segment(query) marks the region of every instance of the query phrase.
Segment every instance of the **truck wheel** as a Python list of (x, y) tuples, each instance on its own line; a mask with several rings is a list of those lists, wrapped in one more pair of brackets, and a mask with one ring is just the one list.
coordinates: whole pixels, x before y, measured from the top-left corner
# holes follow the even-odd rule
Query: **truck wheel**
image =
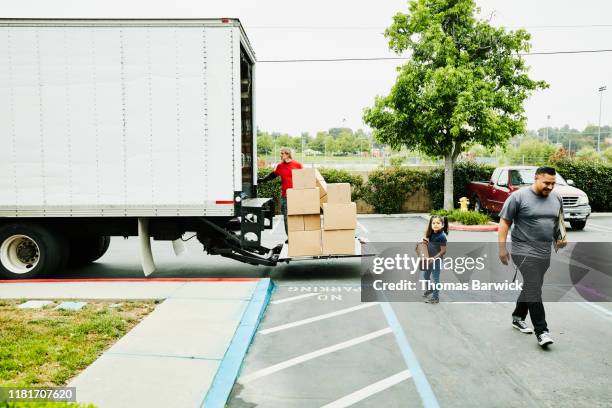
[(582, 221), (570, 221), (570, 224), (573, 230), (581, 230), (585, 228), (586, 224), (586, 220)]
[(44, 227), (33, 224), (19, 224), (15, 223), (0, 227), (0, 276), (10, 279), (22, 279), (41, 278), (52, 274), (59, 270), (65, 252), (61, 245), (60, 238)]
[(110, 236), (90, 236), (88, 237), (73, 237), (70, 241), (70, 252), (69, 265), (74, 266), (84, 266), (94, 262), (104, 255), (108, 249), (110, 244)]
[(477, 197), (476, 197), (473, 199), (474, 203), (474, 211), (477, 212), (482, 212), (482, 206), (479, 198)]

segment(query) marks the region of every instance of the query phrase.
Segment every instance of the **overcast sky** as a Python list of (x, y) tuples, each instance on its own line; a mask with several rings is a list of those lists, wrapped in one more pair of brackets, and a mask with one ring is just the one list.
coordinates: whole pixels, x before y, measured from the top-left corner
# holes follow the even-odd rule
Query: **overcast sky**
[[(360, 58), (396, 56), (388, 51), (387, 43), (382, 33), (397, 11), (407, 12), (407, 0), (317, 0), (303, 1), (279, 0), (145, 0), (18, 0), (0, 0), (2, 17), (71, 18), (198, 18), (235, 17), (241, 20), (259, 60), (330, 58)], [(363, 108), (372, 105), (375, 95), (386, 95), (396, 78), (396, 68), (402, 61), (390, 61), (281, 63), (257, 63), (257, 123), (261, 130), (287, 132), (295, 136), (304, 131), (314, 132), (334, 127), (366, 128), (361, 119)], [(599, 116), (599, 86), (606, 84), (609, 88), (603, 99), (602, 125), (612, 123), (612, 52), (605, 53), (535, 56), (526, 56), (532, 78), (545, 80), (551, 85), (548, 90), (536, 92), (525, 104), (529, 128), (569, 125), (581, 129), (588, 124), (597, 124)], [(484, 17), (493, 13), (492, 24), (511, 28), (524, 27), (532, 33), (532, 52), (612, 49), (612, 3), (608, 0), (586, 0), (579, 2), (568, 0), (478, 0)]]

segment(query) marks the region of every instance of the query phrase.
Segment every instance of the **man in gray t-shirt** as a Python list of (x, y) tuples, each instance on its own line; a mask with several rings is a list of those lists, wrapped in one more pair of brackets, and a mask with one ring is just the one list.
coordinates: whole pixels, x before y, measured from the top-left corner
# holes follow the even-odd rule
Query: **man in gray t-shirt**
[[(524, 333), (533, 332), (524, 321), (529, 312), (538, 342), (543, 347), (553, 343), (548, 331), (541, 295), (544, 275), (550, 264), (551, 246), (554, 239), (555, 226), (562, 208), (562, 199), (557, 193), (553, 191), (556, 179), (555, 169), (548, 167), (541, 167), (536, 170), (534, 183), (529, 187), (523, 188), (512, 194), (506, 201), (499, 215), (500, 219), (498, 237), (501, 263), (507, 265), (510, 257), (506, 247), (506, 239), (511, 225), (512, 227), (512, 259), (523, 276), (523, 287), (514, 309), (512, 326)], [(557, 242), (558, 247), (564, 246), (566, 242)]]

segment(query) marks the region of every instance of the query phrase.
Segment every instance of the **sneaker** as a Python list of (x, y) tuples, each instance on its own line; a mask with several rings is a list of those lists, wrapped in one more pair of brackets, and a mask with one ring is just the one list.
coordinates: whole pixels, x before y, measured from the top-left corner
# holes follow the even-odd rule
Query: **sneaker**
[(435, 304), (439, 303), (439, 299), (437, 298), (427, 298), (425, 301), (425, 303)]
[(424, 292), (422, 296), (426, 298), (433, 293), (433, 290), (428, 290)]
[(553, 341), (548, 332), (543, 332), (540, 334), (536, 334), (536, 337), (539, 345), (544, 348), (551, 344), (553, 344)]
[(527, 334), (533, 333), (533, 329), (528, 326), (523, 319), (513, 319), (512, 324), (513, 327), (517, 329), (523, 333), (529, 333)]

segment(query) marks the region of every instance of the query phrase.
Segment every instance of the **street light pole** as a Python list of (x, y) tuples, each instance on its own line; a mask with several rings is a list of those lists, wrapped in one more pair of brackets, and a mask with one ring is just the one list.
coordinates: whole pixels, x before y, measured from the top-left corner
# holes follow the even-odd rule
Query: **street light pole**
[(601, 129), (601, 122), (602, 106), (603, 92), (608, 88), (605, 85), (598, 88), (598, 92), (600, 93), (600, 102), (599, 119), (598, 130), (597, 149), (597, 153), (600, 153), (600, 149)]

